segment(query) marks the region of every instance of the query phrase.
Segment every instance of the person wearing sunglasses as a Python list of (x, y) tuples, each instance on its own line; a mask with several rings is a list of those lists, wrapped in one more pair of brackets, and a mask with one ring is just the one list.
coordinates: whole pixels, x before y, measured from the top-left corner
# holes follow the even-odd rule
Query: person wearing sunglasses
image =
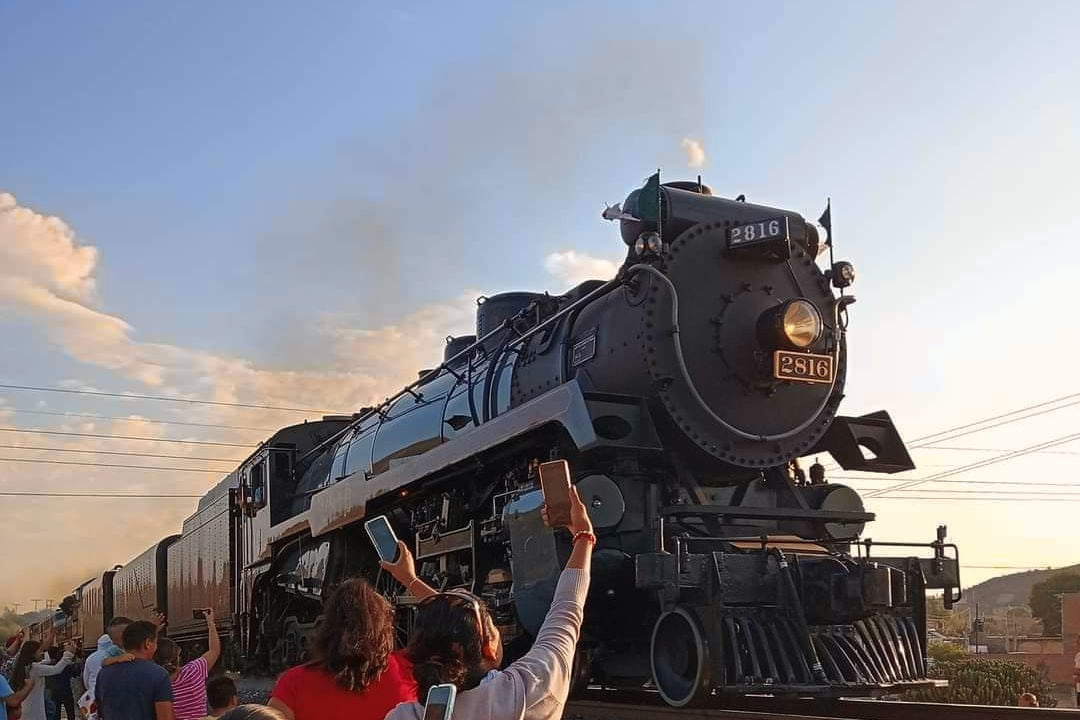
[[(465, 591), (437, 593), (416, 579), (411, 558), (405, 550), (397, 563), (383, 566), (420, 600), (406, 656), (412, 662), (419, 698), (425, 698), (431, 685), (453, 683), (458, 689), (454, 716), (471, 720), (559, 720), (570, 690), (575, 651), (580, 631), (589, 583), (592, 551), (596, 540), (588, 513), (575, 488), (570, 489), (571, 518), (567, 527), (572, 536), (573, 550), (560, 577), (551, 606), (529, 652), (502, 670), (498, 670), (502, 662), (502, 638), (484, 604)], [(424, 709), (420, 702), (404, 702), (389, 713), (385, 720), (422, 720)]]

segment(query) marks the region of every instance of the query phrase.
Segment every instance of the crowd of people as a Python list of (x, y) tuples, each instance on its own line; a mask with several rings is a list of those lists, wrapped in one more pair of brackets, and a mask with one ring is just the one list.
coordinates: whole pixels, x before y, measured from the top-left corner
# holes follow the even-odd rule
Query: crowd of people
[(381, 564), (417, 601), (413, 632), (405, 649), (395, 649), (394, 610), (390, 602), (363, 579), (348, 579), (329, 594), (312, 648), (312, 661), (284, 672), (273, 687), (268, 705), (237, 704), (237, 689), (230, 677), (209, 675), (220, 655), (221, 644), (212, 610), (207, 612), (208, 651), (181, 665), (179, 646), (164, 633), (164, 617), (153, 622), (114, 618), (80, 669), (74, 662), (76, 647), (53, 648), (52, 637), (41, 643), (16, 637), (16, 650), (0, 681), (0, 720), (59, 720), (61, 709), (72, 719), (76, 711), (71, 679), (80, 677), (85, 690), (77, 703), (80, 720), (265, 720), (422, 720), (426, 694), (433, 685), (453, 684), (458, 690), (454, 717), (475, 720), (556, 720), (560, 717), (570, 689), (574, 656), (583, 617), (595, 537), (586, 508), (572, 488), (569, 529), (573, 549), (557, 585), (553, 602), (530, 651), (504, 668), (502, 636), (483, 602), (466, 591), (437, 592), (417, 576), (413, 556), (402, 542), (396, 562)]

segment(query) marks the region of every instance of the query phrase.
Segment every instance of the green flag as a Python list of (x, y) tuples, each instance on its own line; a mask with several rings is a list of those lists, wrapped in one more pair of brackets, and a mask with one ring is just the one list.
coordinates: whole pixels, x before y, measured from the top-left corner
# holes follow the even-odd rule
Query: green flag
[(650, 176), (641, 190), (637, 199), (637, 217), (642, 220), (659, 222), (661, 211), (661, 199), (660, 174), (658, 170), (654, 175)]

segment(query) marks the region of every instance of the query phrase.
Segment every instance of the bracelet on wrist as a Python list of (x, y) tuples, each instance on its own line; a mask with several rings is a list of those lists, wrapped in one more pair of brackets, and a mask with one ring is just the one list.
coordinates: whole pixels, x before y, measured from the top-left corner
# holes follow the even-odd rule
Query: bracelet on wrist
[(586, 530), (582, 530), (573, 534), (571, 543), (576, 544), (579, 540), (583, 539), (595, 546), (597, 542), (597, 537), (592, 531)]

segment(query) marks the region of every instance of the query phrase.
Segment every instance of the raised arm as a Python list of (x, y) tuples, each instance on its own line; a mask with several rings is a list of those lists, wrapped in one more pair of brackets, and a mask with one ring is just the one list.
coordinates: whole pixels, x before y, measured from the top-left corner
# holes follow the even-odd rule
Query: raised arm
[[(520, 674), (522, 681), (520, 687), (524, 695), (520, 700), (522, 711), (552, 696), (561, 704), (566, 701), (570, 689), (574, 658), (584, 613), (584, 605), (589, 586), (592, 551), (596, 540), (588, 513), (574, 486), (570, 494), (571, 520), (567, 527), (573, 538), (573, 549), (558, 583), (552, 604), (530, 650), (521, 658), (510, 665), (506, 671)], [(545, 523), (547, 519), (546, 507), (542, 512)]]
[(216, 625), (216, 617), (213, 608), (207, 608), (205, 611), (205, 617), (208, 624), (208, 649), (202, 656), (207, 666), (208, 670), (212, 668), (220, 657), (221, 651), (221, 643), (219, 634)]
[(68, 665), (70, 665), (74, 657), (74, 650), (70, 642), (64, 645), (64, 653), (60, 660), (53, 664), (49, 664), (42, 662), (34, 663), (31, 667), (32, 674), (41, 677), (53, 676), (61, 674)]
[(405, 592), (420, 600), (436, 594), (438, 592), (426, 584), (416, 575), (414, 558), (405, 543), (399, 539), (398, 543), (399, 557), (395, 563), (380, 562), (380, 566), (405, 587)]

